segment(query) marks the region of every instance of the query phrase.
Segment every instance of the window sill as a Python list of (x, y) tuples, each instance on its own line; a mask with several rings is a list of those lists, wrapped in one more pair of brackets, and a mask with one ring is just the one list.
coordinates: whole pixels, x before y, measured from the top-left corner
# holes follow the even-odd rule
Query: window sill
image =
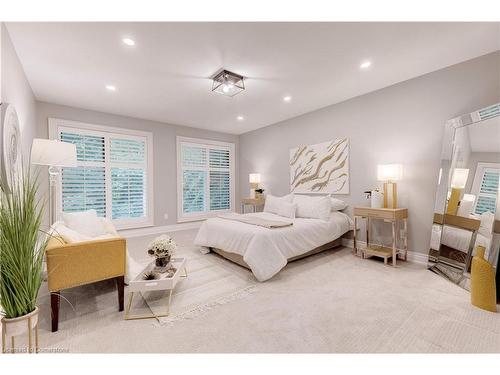
[(235, 210), (229, 210), (225, 211), (220, 211), (209, 213), (202, 215), (177, 217), (177, 223), (182, 223), (191, 222), (202, 221), (207, 220), (207, 219), (216, 217), (221, 214), (234, 213), (235, 213)]

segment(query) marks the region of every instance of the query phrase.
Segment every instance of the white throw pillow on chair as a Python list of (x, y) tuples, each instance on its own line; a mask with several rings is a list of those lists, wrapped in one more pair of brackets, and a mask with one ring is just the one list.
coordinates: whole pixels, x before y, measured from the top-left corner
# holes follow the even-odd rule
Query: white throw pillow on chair
[(88, 210), (86, 211), (70, 213), (62, 213), (62, 216), (64, 223), (68, 228), (86, 236), (92, 237), (92, 238), (106, 234), (103, 224), (101, 220), (97, 215), (96, 210)]
[(51, 226), (50, 235), (52, 237), (61, 237), (64, 242), (70, 244), (79, 242), (88, 241), (92, 239), (91, 237), (81, 234), (74, 230), (69, 228), (61, 221), (57, 221)]

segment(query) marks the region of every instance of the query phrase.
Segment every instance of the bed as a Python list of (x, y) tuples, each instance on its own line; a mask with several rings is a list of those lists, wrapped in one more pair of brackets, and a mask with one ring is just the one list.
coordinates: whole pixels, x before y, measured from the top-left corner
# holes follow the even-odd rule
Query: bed
[(269, 212), (264, 212), (245, 214), (244, 216), (253, 216), (272, 221), (290, 221), (294, 224), (287, 227), (270, 229), (236, 221), (232, 221), (222, 218), (212, 218), (205, 221), (200, 228), (194, 241), (195, 245), (209, 248), (230, 260), (250, 269), (259, 281), (268, 280), (278, 273), (288, 262), (341, 245), (341, 237), (352, 229), (353, 223), (350, 217), (341, 211), (332, 211), (328, 220), (305, 218), (288, 219)]

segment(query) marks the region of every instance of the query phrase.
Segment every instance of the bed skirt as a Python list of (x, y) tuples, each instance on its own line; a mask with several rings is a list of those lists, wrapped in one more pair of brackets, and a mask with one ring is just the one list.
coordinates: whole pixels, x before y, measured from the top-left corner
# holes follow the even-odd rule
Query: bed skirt
[[(313, 249), (306, 253), (288, 259), (288, 262), (290, 262), (304, 258), (321, 252), (327, 250), (335, 248), (342, 245), (342, 240), (343, 236), (333, 241)], [(210, 250), (233, 262), (248, 269), (250, 269), (249, 265), (244, 261), (243, 256), (239, 255), (240, 254), (232, 253), (228, 252), (221, 249), (211, 247)]]

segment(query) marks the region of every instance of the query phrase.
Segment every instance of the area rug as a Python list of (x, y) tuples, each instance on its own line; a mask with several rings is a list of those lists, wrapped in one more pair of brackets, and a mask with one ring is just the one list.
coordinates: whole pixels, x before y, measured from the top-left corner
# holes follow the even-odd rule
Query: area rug
[[(185, 319), (192, 319), (199, 315), (216, 307), (248, 296), (256, 290), (257, 282), (249, 271), (215, 254), (201, 254), (198, 247), (179, 247), (175, 257), (187, 257), (187, 277), (180, 280), (174, 289), (170, 306), (170, 314), (166, 317), (161, 317), (157, 319), (160, 324), (168, 324)], [(153, 311), (157, 315), (165, 314), (168, 298), (168, 291), (159, 291), (157, 292), (144, 293), (144, 299), (136, 297), (132, 305), (132, 312), (141, 314)]]

